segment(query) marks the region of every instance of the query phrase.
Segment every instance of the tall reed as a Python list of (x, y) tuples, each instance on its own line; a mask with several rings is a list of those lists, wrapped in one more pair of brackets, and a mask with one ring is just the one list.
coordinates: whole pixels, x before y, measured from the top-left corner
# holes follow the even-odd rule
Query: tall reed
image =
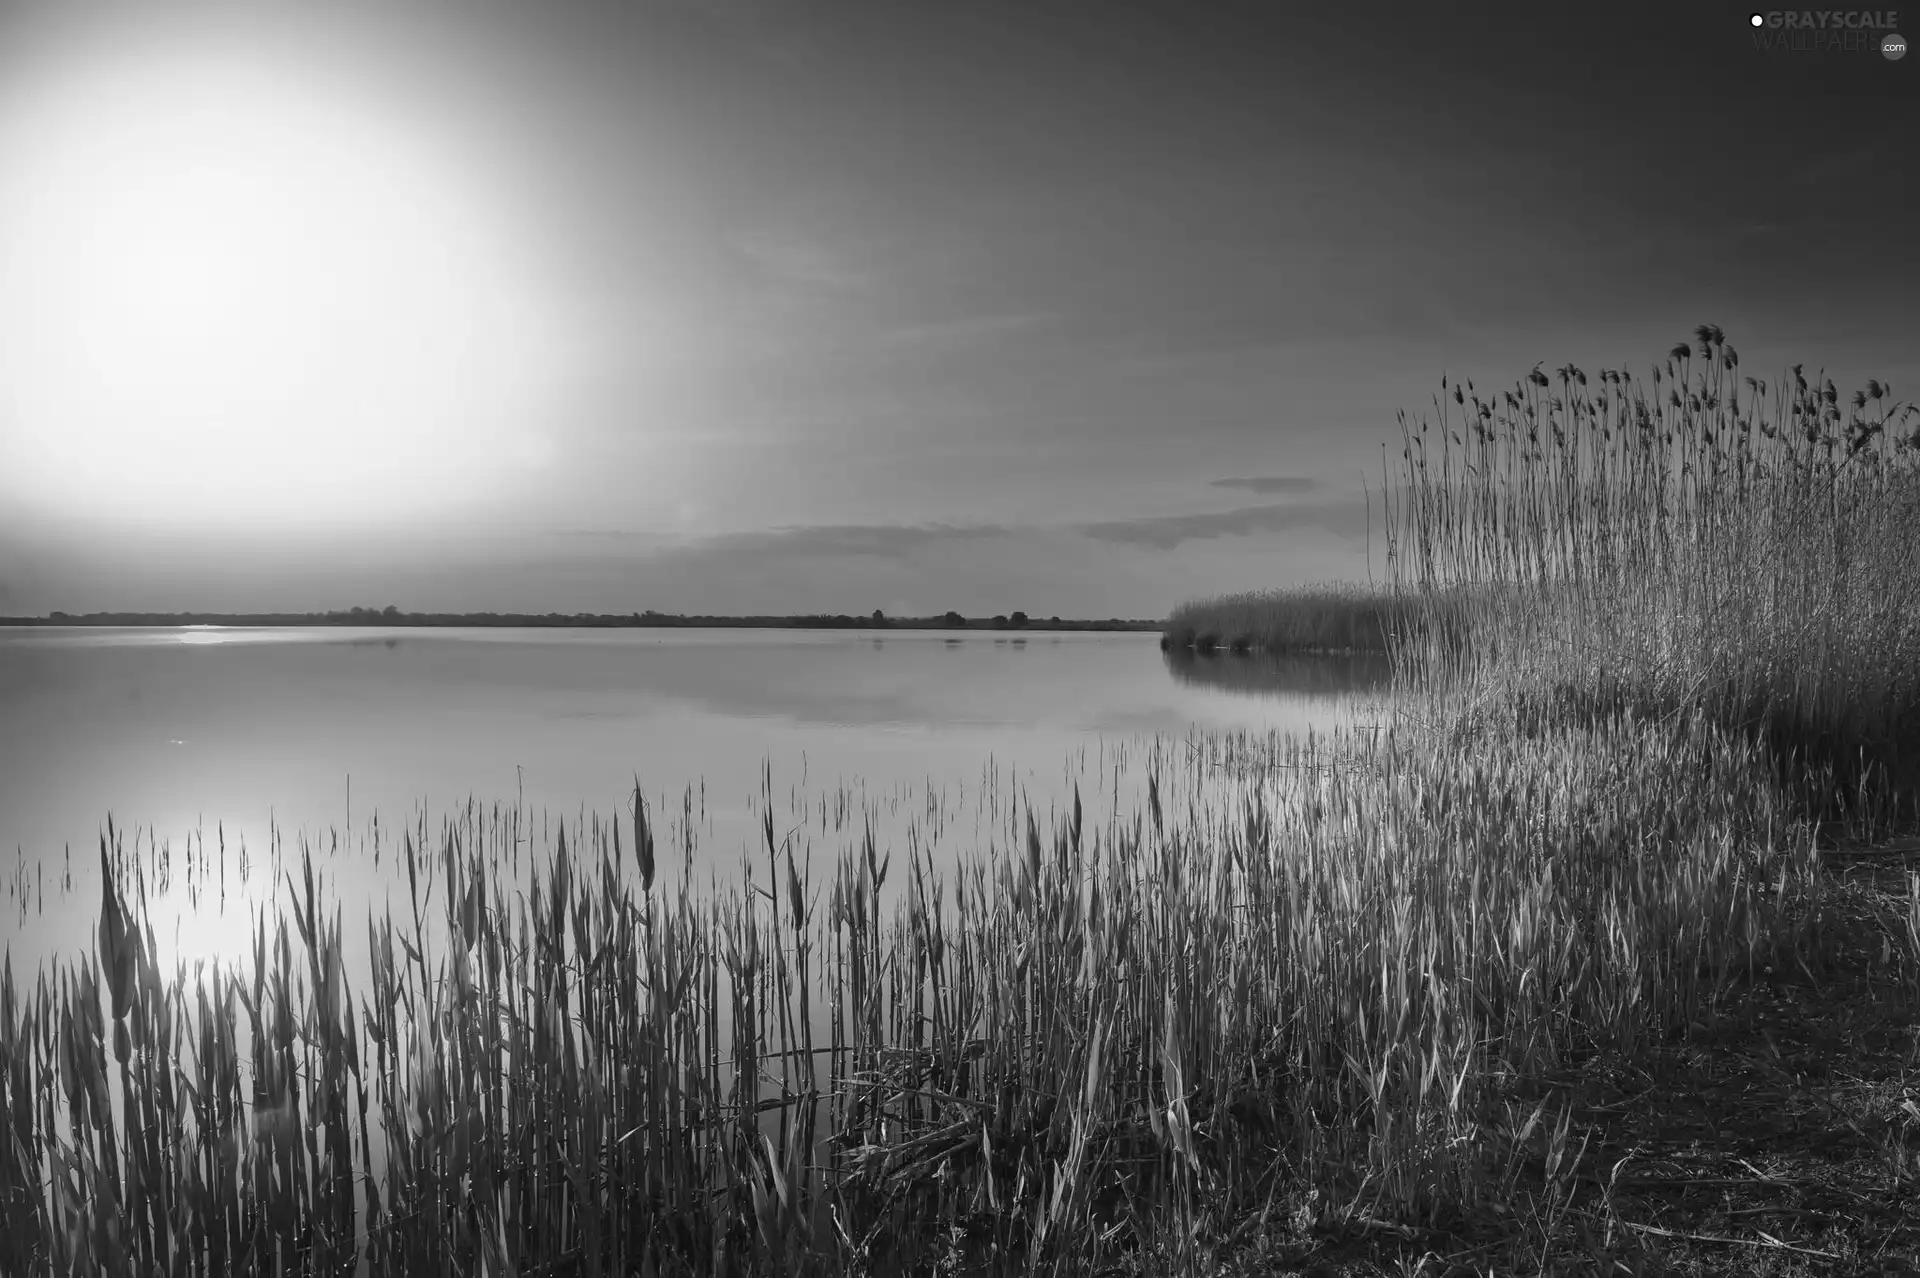
[(1845, 412), (1833, 382), (1795, 366), (1774, 384), (1739, 374), (1739, 357), (1718, 328), (1700, 326), (1695, 348), (1677, 344), (1646, 386), (1623, 370), (1533, 372), (1496, 398), (1444, 380), (1436, 422), (1401, 420), (1406, 483), (1387, 487), (1388, 554), (1394, 593), (1410, 608), (1437, 617), (1447, 587), (1475, 588), (1466, 623), (1410, 627), (1398, 653), (1402, 690), (1442, 694), (1459, 706), (1521, 706), (1524, 719), (1628, 702), (1655, 713), (1690, 703), (1767, 740), (1786, 775), (1811, 762), (1834, 774), (1822, 813), (1868, 821), (1913, 789), (1920, 736), (1920, 429), (1912, 403), (1894, 403), (1890, 388), (1871, 380)]

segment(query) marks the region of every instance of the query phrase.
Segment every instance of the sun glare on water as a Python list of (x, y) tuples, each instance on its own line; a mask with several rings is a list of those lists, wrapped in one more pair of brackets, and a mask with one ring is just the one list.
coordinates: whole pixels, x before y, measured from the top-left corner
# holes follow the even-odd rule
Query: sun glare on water
[[(200, 964), (236, 972), (251, 971), (262, 905), (245, 893), (233, 893), (223, 903), (217, 893), (192, 899), (184, 889), (177, 887), (147, 902), (147, 917), (153, 933), (156, 956), (164, 972), (172, 972), (181, 964), (190, 972)], [(276, 914), (267, 913), (267, 942), (273, 944)]]
[(550, 381), (553, 312), (495, 207), (446, 149), (338, 85), (233, 51), (127, 60), (45, 76), (31, 91), (0, 98), (0, 449), (0, 489), (49, 513), (204, 528), (224, 521), (299, 526), (470, 500), (543, 458), (538, 409)]

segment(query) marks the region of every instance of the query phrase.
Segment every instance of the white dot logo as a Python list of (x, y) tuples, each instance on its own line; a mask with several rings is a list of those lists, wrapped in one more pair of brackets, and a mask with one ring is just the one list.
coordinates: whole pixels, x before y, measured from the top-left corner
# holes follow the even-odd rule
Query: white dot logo
[(1907, 51), (1906, 43), (1903, 37), (1896, 33), (1891, 33), (1884, 37), (1881, 46), (1882, 53), (1890, 61), (1897, 61), (1904, 57)]
[(1763, 13), (1755, 12), (1750, 15), (1749, 22), (1752, 27), (1757, 28), (1763, 26), (1765, 22), (1765, 18)]

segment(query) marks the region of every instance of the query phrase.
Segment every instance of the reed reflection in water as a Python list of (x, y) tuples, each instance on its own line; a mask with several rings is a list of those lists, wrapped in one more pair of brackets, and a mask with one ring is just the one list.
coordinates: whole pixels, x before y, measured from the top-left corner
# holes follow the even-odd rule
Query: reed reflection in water
[(1234, 653), (1223, 650), (1204, 653), (1176, 645), (1161, 652), (1170, 675), (1183, 684), (1246, 695), (1288, 697), (1384, 696), (1391, 683), (1391, 664), (1387, 655), (1376, 653), (1326, 654)]

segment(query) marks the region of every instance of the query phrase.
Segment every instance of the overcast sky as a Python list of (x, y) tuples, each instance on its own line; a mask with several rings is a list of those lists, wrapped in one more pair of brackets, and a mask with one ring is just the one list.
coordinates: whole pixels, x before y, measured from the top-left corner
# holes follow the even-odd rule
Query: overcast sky
[(0, 611), (335, 609), (934, 613), (1155, 617), (1196, 596), (1367, 574), (1366, 482), (1377, 490), (1397, 410), (1428, 411), (1443, 372), (1507, 386), (1538, 362), (1645, 369), (1701, 322), (1722, 325), (1751, 373), (1825, 366), (1845, 390), (1876, 375), (1907, 400), (1920, 385), (1920, 307), (1913, 304), (1920, 65), (1871, 50), (1756, 50), (1745, 6), (1497, 5), (1468, 21), (1445, 6), (919, 0), (553, 0), (519, 5), (14, 6), (0, 15)]

